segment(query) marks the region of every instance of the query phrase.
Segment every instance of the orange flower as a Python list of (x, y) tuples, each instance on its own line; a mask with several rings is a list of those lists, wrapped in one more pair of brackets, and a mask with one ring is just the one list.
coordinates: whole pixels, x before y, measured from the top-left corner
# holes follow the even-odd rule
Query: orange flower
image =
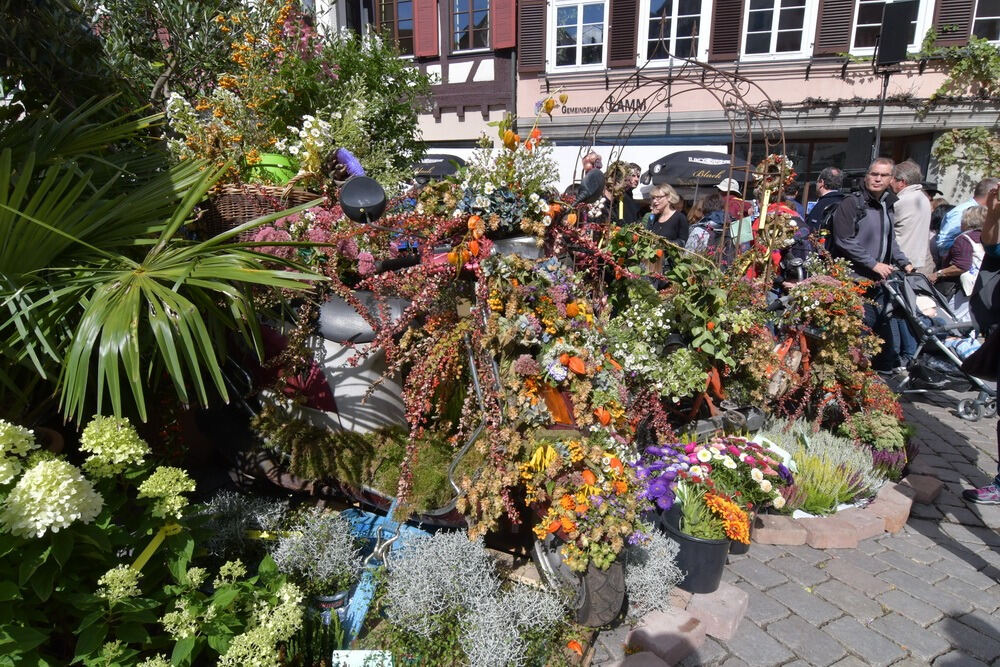
[(569, 364), (570, 360), (570, 355), (567, 353), (562, 353), (559, 358), (559, 362), (563, 365), (565, 366)]
[(663, 249), (656, 249), (655, 253), (656, 257), (661, 258), (665, 255)]
[(706, 328), (710, 331), (714, 330), (714, 329), (716, 325), (713, 321), (708, 321), (706, 325)]
[(576, 317), (579, 313), (579, 306), (574, 302), (567, 304), (566, 309), (566, 313), (568, 317)]
[(564, 531), (568, 533), (573, 533), (576, 529), (575, 523), (570, 519), (564, 516), (560, 521), (561, 526)]
[(559, 501), (563, 508), (569, 511), (573, 511), (575, 506), (574, 499), (569, 495), (565, 495), (560, 498), (560, 501)]
[(540, 128), (536, 127), (531, 130), (530, 136), (532, 140), (537, 141), (541, 139), (542, 133)]
[(584, 360), (581, 357), (574, 356), (569, 359), (568, 368), (578, 375), (584, 375), (586, 372), (586, 368)]
[(628, 489), (628, 485), (623, 481), (613, 481), (613, 488), (616, 494), (621, 495), (625, 494)]
[(594, 414), (602, 425), (606, 426), (610, 423), (612, 418), (610, 412), (606, 409), (602, 407), (599, 407), (594, 410)]
[(578, 641), (574, 640), (570, 640), (566, 645), (568, 649), (572, 651), (581, 656), (583, 655), (583, 647)]
[(548, 533), (554, 533), (561, 529), (561, 523), (558, 519), (553, 521), (548, 524)]
[(621, 461), (616, 457), (611, 457), (609, 463), (609, 467), (616, 471), (621, 472), (625, 469)]
[(527, 152), (531, 152), (533, 147), (531, 141), (530, 143), (530, 140), (523, 143), (524, 147)]
[(565, 217), (565, 221), (567, 225), (572, 226), (576, 224), (578, 218), (576, 212), (569, 212)]
[(475, 229), (482, 221), (481, 217), (477, 215), (473, 215), (469, 217), (467, 224), (468, 229), (471, 230)]
[(473, 240), (469, 242), (469, 249), (473, 256), (478, 256), (480, 251), (480, 245), (477, 240)]
[(585, 469), (582, 473), (582, 478), (585, 484), (590, 485), (596, 484), (597, 480), (596, 476), (591, 470)]

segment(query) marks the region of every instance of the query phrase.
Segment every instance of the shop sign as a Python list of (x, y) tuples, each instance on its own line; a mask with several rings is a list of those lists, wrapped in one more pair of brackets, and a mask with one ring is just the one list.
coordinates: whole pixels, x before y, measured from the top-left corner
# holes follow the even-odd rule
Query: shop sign
[(563, 105), (560, 111), (564, 114), (587, 114), (610, 113), (626, 113), (645, 112), (649, 109), (647, 105), (648, 101), (648, 97), (628, 98), (623, 96), (617, 100), (606, 100), (597, 106), (575, 106)]

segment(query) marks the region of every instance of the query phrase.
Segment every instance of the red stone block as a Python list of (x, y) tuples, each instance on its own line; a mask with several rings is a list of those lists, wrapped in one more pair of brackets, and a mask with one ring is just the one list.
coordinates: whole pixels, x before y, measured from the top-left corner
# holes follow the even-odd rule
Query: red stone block
[(803, 545), (806, 541), (806, 531), (797, 521), (787, 516), (764, 514), (757, 517), (751, 534), (752, 540), (760, 544), (783, 545)]
[(693, 594), (678, 587), (674, 587), (670, 592), (669, 597), (670, 607), (678, 609), (686, 609), (691, 599)]
[(619, 667), (667, 667), (667, 663), (664, 662), (654, 654), (650, 652), (645, 651), (633, 654), (626, 657)]
[(914, 489), (896, 484), (886, 484), (878, 493), (875, 499), (866, 509), (875, 515), (884, 519), (886, 530), (891, 533), (898, 533), (906, 523), (913, 503), (912, 497), (915, 493)]
[(885, 531), (885, 523), (884, 519), (864, 509), (853, 508), (836, 513), (836, 518), (849, 522), (856, 530), (858, 541), (882, 535)]
[(900, 482), (900, 486), (911, 488), (914, 492), (914, 502), (922, 504), (932, 504), (943, 489), (943, 483), (938, 479), (928, 475), (910, 474)]
[(708, 594), (694, 594), (686, 610), (705, 625), (706, 633), (723, 641), (729, 641), (734, 635), (747, 610), (749, 596), (745, 591), (730, 584), (723, 582), (715, 592)]
[(824, 517), (799, 519), (798, 521), (806, 530), (806, 544), (816, 549), (839, 548), (856, 548), (858, 543), (858, 532), (850, 522), (834, 516)]
[(706, 638), (706, 631), (703, 623), (686, 611), (671, 609), (665, 612), (655, 611), (643, 617), (639, 625), (630, 632), (626, 641), (627, 650), (651, 652), (668, 664), (676, 664), (701, 646)]

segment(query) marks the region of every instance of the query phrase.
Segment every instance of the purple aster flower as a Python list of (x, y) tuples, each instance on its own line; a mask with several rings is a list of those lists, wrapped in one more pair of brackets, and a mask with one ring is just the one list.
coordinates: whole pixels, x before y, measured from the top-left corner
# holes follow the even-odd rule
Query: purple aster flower
[(778, 465), (777, 471), (779, 475), (784, 482), (789, 485), (793, 484), (793, 477), (789, 469), (782, 463)]
[(365, 175), (364, 169), (359, 161), (351, 152), (344, 148), (338, 148), (336, 152), (336, 158), (339, 163), (345, 166), (348, 174), (352, 176), (361, 176)]

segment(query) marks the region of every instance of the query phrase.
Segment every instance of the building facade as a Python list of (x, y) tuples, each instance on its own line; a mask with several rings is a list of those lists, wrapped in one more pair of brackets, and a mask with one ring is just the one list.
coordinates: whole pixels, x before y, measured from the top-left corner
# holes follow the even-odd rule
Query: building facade
[[(362, 29), (374, 27), (398, 40), (401, 50), (418, 66), (437, 76), (433, 110), (420, 123), (426, 140), (436, 147), (470, 147), (490, 121), (511, 110), (524, 119), (534, 118), (539, 100), (564, 92), (568, 98), (542, 126), (549, 140), (564, 146), (628, 144), (657, 147), (668, 153), (675, 145), (724, 145), (755, 160), (762, 157), (732, 123), (733, 100), (713, 89), (712, 71), (753, 82), (741, 101), (756, 106), (769, 99), (777, 113), (769, 129), (780, 129), (799, 173), (808, 180), (826, 165), (844, 166), (848, 159), (848, 136), (852, 128), (874, 128), (878, 123), (883, 77), (874, 73), (871, 59), (879, 39), (886, 0), (342, 0), (335, 5), (338, 25)], [(921, 112), (921, 107), (945, 79), (934, 63), (909, 60), (892, 69), (887, 88), (880, 153), (898, 159), (913, 158), (935, 177), (931, 151), (935, 139), (946, 129), (996, 125), (1000, 117), (995, 105), (957, 101)], [(972, 34), (1000, 43), (1000, 2), (996, 0), (908, 0), (902, 10), (903, 18), (886, 28), (904, 40), (909, 53), (917, 53), (929, 29), (937, 30), (939, 45), (962, 45)], [(709, 76), (694, 74), (688, 60), (707, 63)]]

